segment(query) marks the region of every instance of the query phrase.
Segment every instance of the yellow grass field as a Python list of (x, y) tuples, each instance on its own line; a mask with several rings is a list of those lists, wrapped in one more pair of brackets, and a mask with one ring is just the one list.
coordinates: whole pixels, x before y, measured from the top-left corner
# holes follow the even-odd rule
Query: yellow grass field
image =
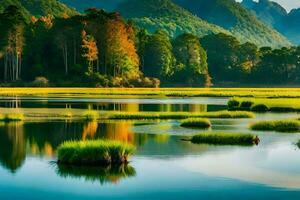
[(239, 97), (282, 98), (300, 98), (300, 88), (0, 88), (0, 96), (42, 96), (75, 97), (85, 97), (94, 98), (100, 97), (117, 98), (122, 97), (131, 98), (129, 97), (135, 98), (150, 97), (154, 98), (159, 97)]

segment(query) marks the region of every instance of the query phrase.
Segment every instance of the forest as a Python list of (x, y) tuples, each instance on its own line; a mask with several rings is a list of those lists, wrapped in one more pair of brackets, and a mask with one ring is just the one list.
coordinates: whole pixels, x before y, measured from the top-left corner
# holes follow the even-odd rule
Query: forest
[(253, 85), (265, 84), (276, 85), (288, 85), (300, 83), (300, 46), (294, 46), (278, 48), (260, 47), (248, 42), (242, 43), (232, 35), (224, 33), (211, 33), (199, 38), (199, 37), (190, 33), (183, 33), (171, 38), (168, 33), (163, 30), (158, 30), (151, 32), (136, 26), (133, 21), (124, 19), (117, 11), (109, 13), (95, 8), (88, 9), (82, 14), (68, 15), (57, 17), (50, 15), (31, 17), (31, 21), (26, 19), (19, 7), (10, 5), (0, 15), (0, 76), (0, 81), (2, 86), (71, 86), (94, 87), (130, 87), (189, 86), (206, 86)]

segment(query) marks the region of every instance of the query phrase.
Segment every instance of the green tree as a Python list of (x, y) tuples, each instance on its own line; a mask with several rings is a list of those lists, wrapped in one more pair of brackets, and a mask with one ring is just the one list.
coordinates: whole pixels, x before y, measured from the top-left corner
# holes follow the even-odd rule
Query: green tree
[(150, 36), (145, 46), (143, 58), (144, 58), (144, 72), (146, 76), (167, 79), (173, 75), (174, 74), (174, 70), (175, 60), (172, 50), (172, 45), (170, 40), (167, 34), (163, 31), (158, 30), (154, 34)]
[(205, 51), (200, 44), (199, 39), (197, 36), (190, 34), (182, 34), (175, 39), (173, 46), (174, 56), (175, 56), (178, 63), (178, 66), (180, 66), (177, 70), (178, 75), (176, 76), (179, 76), (181, 80), (191, 84), (194, 83), (199, 83), (199, 77), (201, 81), (203, 78), (202, 74), (203, 75), (208, 73), (207, 55)]

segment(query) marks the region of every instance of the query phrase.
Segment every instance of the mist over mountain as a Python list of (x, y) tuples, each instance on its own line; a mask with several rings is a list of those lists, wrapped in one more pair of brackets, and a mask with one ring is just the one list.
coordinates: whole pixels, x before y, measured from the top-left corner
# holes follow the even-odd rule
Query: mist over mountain
[(256, 15), (260, 20), (272, 27), (287, 37), (292, 43), (296, 44), (300, 44), (300, 8), (291, 10), (289, 13), (279, 4), (275, 2), (268, 0), (260, 0), (257, 2), (253, 0), (243, 0), (241, 4), (246, 8)]

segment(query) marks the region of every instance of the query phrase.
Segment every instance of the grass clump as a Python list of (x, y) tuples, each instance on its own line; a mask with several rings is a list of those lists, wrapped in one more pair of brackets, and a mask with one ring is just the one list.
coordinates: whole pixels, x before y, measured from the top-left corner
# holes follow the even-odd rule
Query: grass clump
[(134, 145), (126, 144), (121, 142), (105, 140), (97, 140), (93, 141), (69, 141), (65, 142), (59, 146), (57, 151), (58, 155), (58, 163), (61, 164), (80, 165), (78, 166), (85, 165), (89, 166), (98, 165), (104, 165), (121, 164), (128, 163), (129, 156), (130, 156), (134, 153), (135, 149)]
[(265, 112), (269, 111), (269, 107), (264, 104), (260, 104), (256, 105), (255, 104), (252, 108), (251, 106), (251, 111), (256, 112)]
[(24, 115), (20, 113), (8, 113), (10, 114), (5, 114), (0, 116), (0, 121), (5, 122), (14, 122), (23, 121), (24, 119)]
[(230, 109), (234, 109), (239, 107), (240, 103), (240, 102), (234, 99), (230, 99), (227, 104), (228, 104), (228, 108)]
[[(267, 111), (274, 112), (299, 112), (300, 110), (300, 101), (299, 99), (295, 99), (291, 100), (290, 98), (267, 97), (269, 98), (234, 98), (229, 100), (228, 103), (228, 110), (243, 110), (257, 112), (269, 112)], [(229, 105), (233, 105), (232, 101), (233, 103), (234, 101), (236, 106), (231, 106)]]
[(210, 120), (206, 119), (196, 118), (189, 118), (191, 119), (187, 119), (182, 121), (180, 126), (184, 127), (199, 128), (207, 128), (211, 127), (211, 123)]
[(230, 145), (251, 145), (258, 144), (259, 142), (259, 138), (256, 136), (250, 134), (236, 133), (200, 133), (202, 134), (195, 135), (192, 137), (191, 142), (194, 143), (199, 144), (204, 143), (202, 144)]
[(250, 112), (240, 111), (220, 111), (216, 112), (202, 112), (198, 113), (182, 112), (134, 112), (136, 113), (128, 112), (114, 112), (107, 115), (108, 120), (109, 119), (117, 119), (134, 120), (165, 119), (177, 119), (198, 118), (254, 118), (255, 116), (254, 114)]
[(274, 120), (272, 121), (261, 121), (250, 125), (250, 129), (260, 131), (269, 131), (286, 132), (299, 132), (300, 130), (300, 122), (296, 120)]

